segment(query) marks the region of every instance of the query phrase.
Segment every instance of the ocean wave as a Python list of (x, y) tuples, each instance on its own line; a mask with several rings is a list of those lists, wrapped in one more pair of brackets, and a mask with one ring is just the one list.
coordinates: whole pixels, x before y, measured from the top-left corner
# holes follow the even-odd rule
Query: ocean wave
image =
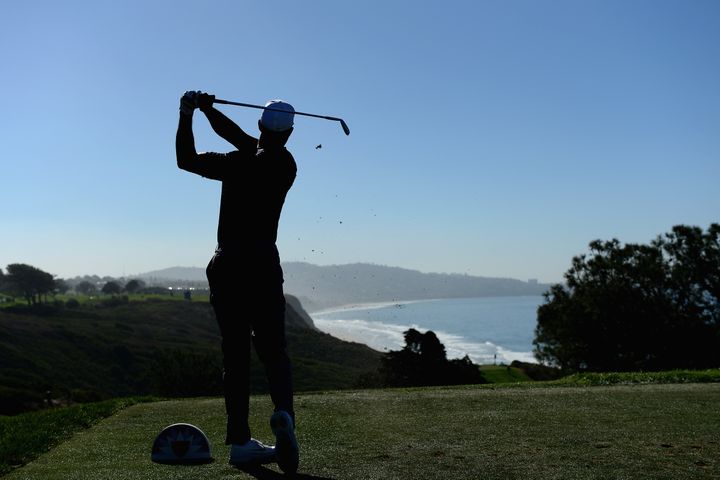
[[(410, 328), (423, 332), (427, 330), (416, 325), (403, 325), (357, 319), (338, 319), (312, 318), (316, 326), (320, 330), (343, 340), (366, 344), (373, 349), (384, 352), (391, 350), (401, 350), (405, 345), (403, 333)], [(459, 335), (432, 329), (445, 346), (448, 359), (461, 358), (467, 355), (473, 362), (481, 364), (504, 363), (508, 364), (515, 360), (526, 362), (536, 362), (531, 352), (512, 351), (490, 342), (473, 342)]]

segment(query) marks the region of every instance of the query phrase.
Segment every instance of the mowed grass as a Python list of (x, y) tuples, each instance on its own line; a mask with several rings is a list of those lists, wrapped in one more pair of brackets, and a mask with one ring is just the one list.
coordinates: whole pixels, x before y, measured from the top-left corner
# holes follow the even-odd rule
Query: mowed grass
[(14, 466), (24, 464), (35, 458), (38, 454), (46, 451), (65, 440), (75, 433), (90, 427), (102, 419), (138, 402), (151, 401), (150, 397), (134, 398), (113, 399), (95, 403), (74, 405), (67, 407), (49, 409), (12, 416), (0, 416), (0, 475), (9, 472)]
[[(296, 402), (301, 457), (300, 478), (339, 479), (673, 479), (719, 478), (720, 466), (720, 383), (700, 384), (628, 385), (585, 387), (524, 387), (504, 388), (470, 387), (351, 391), (297, 395)], [(222, 399), (212, 398), (136, 404), (76, 435), (30, 464), (7, 475), (8, 479), (201, 479), (281, 478), (275, 465), (248, 474), (227, 465), (228, 448), (223, 444), (225, 419)], [(163, 427), (176, 422), (190, 422), (202, 428), (211, 440), (214, 463), (189, 467), (152, 464), (149, 453), (154, 437)], [(268, 398), (259, 395), (251, 400), (253, 436), (270, 443), (272, 439), (267, 421), (272, 409)]]

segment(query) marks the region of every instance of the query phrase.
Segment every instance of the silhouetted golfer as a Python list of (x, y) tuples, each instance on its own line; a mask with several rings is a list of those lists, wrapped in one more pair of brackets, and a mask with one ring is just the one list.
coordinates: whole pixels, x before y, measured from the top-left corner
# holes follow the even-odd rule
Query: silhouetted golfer
[[(276, 242), (278, 223), (286, 195), (296, 176), (296, 162), (284, 146), (293, 130), (294, 108), (283, 101), (272, 101), (266, 104), (276, 110), (264, 110), (258, 123), (260, 134), (259, 139), (250, 136), (213, 106), (214, 96), (190, 90), (181, 97), (180, 117), (176, 140), (177, 163), (180, 168), (223, 183), (222, 187), (216, 249), (207, 269), (212, 304), (221, 331), (224, 373), (223, 378), (227, 419), (226, 444), (231, 445), (230, 463), (239, 466), (277, 461), (283, 472), (295, 472), (298, 465), (298, 447), (295, 437), (291, 366), (286, 350), (283, 278)], [(250, 347), (251, 341), (265, 367), (275, 411), (269, 420), (277, 442), (275, 447), (267, 446), (252, 438), (248, 423)], [(228, 153), (196, 153), (192, 128), (192, 116), (197, 107), (204, 113), (214, 131), (237, 149)]]

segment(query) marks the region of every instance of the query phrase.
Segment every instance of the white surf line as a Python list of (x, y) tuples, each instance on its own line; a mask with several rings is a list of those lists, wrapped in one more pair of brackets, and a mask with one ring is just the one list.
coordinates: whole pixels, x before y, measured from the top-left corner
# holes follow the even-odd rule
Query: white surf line
[[(316, 320), (316, 326), (322, 331), (342, 340), (364, 344), (380, 352), (386, 352), (390, 350), (400, 350), (405, 346), (403, 332), (411, 328), (424, 332), (429, 329), (413, 324), (404, 325), (357, 319), (321, 319)], [(472, 341), (460, 335), (437, 330), (430, 329), (434, 331), (445, 347), (448, 359), (461, 358), (468, 355), (473, 362), (481, 364), (491, 364), (496, 362), (508, 364), (514, 360), (529, 362), (535, 362), (532, 352), (526, 351), (514, 351), (489, 341), (479, 342)]]

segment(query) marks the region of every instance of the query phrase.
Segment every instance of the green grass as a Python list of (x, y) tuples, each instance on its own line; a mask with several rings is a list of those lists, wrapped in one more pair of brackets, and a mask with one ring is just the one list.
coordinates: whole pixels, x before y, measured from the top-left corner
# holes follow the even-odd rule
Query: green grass
[(628, 384), (660, 384), (683, 383), (701, 383), (720, 382), (720, 369), (708, 369), (704, 370), (677, 370), (658, 372), (617, 372), (595, 373), (581, 373), (568, 376), (553, 383), (564, 384), (569, 384), (583, 386), (594, 386)]
[(15, 466), (24, 464), (65, 440), (75, 433), (90, 427), (102, 419), (111, 415), (133, 404), (151, 399), (142, 399), (126, 398), (124, 399), (114, 399), (96, 403), (76, 405), (33, 412), (10, 417), (0, 416), (0, 474), (7, 473)]
[[(341, 479), (678, 479), (719, 478), (720, 470), (720, 383), (618, 385), (593, 387), (561, 386), (543, 387), (530, 383), (506, 388), (501, 386), (372, 390), (297, 395), (296, 400), (302, 478)], [(254, 478), (226, 464), (228, 449), (224, 444), (224, 408), (221, 398), (142, 403), (130, 407), (80, 433), (28, 465), (9, 474), (7, 479), (198, 479)], [(210, 438), (215, 463), (190, 467), (158, 465), (150, 461), (150, 448), (155, 435), (168, 424), (183, 421), (200, 426)], [(267, 420), (273, 408), (266, 396), (254, 396), (251, 401), (253, 435), (264, 441), (272, 442)], [(280, 478), (272, 466), (256, 474), (255, 478)]]

